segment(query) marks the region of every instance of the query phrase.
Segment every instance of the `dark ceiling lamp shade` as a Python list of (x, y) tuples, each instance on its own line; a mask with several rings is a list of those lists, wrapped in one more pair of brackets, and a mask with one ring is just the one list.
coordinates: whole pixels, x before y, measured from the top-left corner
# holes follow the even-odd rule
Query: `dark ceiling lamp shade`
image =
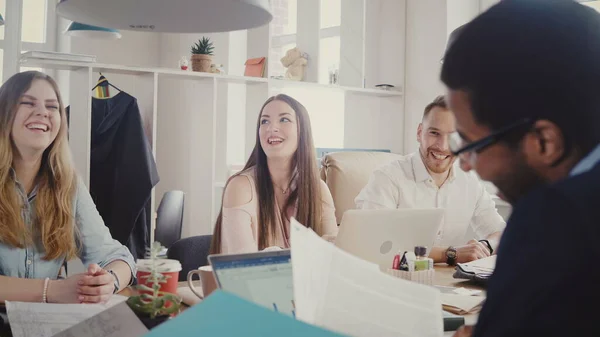
[(268, 24), (273, 19), (269, 0), (101, 0), (60, 0), (56, 8), (57, 14), (69, 20), (93, 26), (124, 30), (173, 33), (200, 33), (223, 32), (250, 29)]

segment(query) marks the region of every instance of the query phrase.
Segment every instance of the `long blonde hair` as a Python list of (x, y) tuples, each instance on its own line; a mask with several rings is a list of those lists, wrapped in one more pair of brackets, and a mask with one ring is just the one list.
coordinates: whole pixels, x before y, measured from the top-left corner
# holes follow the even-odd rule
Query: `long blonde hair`
[[(13, 247), (22, 248), (38, 243), (38, 238), (45, 251), (44, 260), (51, 260), (63, 257), (70, 259), (77, 254), (77, 246), (75, 236), (73, 206), (77, 180), (69, 149), (67, 131), (68, 127), (65, 110), (57, 83), (49, 76), (36, 70), (15, 74), (0, 87), (0, 242)], [(36, 221), (30, 231), (21, 214), (22, 201), (19, 197), (11, 173), (13, 162), (13, 143), (11, 132), (21, 97), (31, 86), (35, 80), (45, 80), (53, 87), (58, 100), (61, 119), (60, 128), (56, 138), (44, 152), (37, 178), (38, 188), (36, 199)]]
[[(297, 202), (298, 206), (296, 218), (303, 225), (314, 230), (318, 235), (324, 235), (321, 220), (321, 209), (322, 205), (320, 187), (321, 189), (309, 115), (305, 107), (299, 102), (293, 98), (284, 94), (279, 94), (268, 99), (263, 105), (258, 116), (255, 146), (242, 172), (255, 167), (256, 188), (258, 200), (258, 249), (261, 250), (269, 246), (275, 235), (275, 197), (266, 155), (260, 143), (259, 131), (262, 112), (267, 104), (273, 101), (281, 101), (286, 103), (295, 111), (298, 122), (298, 146), (293, 158), (292, 168), (296, 168), (298, 172), (297, 188), (290, 193), (285, 206), (282, 210), (282, 219), (286, 210)], [(222, 209), (216, 222), (211, 244), (211, 254), (217, 254), (221, 252)], [(232, 179), (235, 175), (228, 180), (228, 182)]]

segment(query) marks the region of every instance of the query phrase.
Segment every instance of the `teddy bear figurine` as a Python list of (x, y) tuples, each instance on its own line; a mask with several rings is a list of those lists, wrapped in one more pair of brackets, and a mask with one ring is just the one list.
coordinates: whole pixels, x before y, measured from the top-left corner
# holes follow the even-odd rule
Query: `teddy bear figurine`
[(304, 68), (308, 62), (306, 53), (303, 53), (296, 47), (288, 50), (285, 56), (281, 58), (281, 62), (287, 69), (285, 74), (285, 78), (292, 80), (298, 81), (302, 81), (304, 76)]

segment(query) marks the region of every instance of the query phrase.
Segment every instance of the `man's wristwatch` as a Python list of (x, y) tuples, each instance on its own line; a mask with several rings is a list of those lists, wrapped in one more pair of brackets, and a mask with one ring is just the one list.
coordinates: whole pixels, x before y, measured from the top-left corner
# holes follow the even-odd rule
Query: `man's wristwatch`
[(446, 254), (446, 262), (447, 264), (452, 266), (456, 264), (457, 258), (457, 249), (451, 246), (446, 250), (445, 256)]
[(494, 251), (489, 241), (485, 239), (481, 240), (478, 241), (484, 243), (487, 245), (487, 246), (489, 250), (490, 254), (493, 254)]
[(117, 293), (119, 291), (120, 287), (120, 283), (118, 278), (115, 272), (111, 270), (107, 270), (107, 272), (111, 274), (114, 278), (114, 287), (113, 294)]

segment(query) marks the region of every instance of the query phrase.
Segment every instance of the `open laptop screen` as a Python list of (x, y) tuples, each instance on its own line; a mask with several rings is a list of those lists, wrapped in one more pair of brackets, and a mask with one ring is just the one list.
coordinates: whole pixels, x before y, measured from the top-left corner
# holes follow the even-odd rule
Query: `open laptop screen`
[(293, 298), (293, 285), (291, 255), (289, 250), (280, 250), (282, 251), (262, 252), (245, 254), (223, 255), (212, 255), (208, 257), (214, 273), (219, 289), (229, 292), (253, 302), (276, 311), (288, 314), (295, 317), (295, 310)]

